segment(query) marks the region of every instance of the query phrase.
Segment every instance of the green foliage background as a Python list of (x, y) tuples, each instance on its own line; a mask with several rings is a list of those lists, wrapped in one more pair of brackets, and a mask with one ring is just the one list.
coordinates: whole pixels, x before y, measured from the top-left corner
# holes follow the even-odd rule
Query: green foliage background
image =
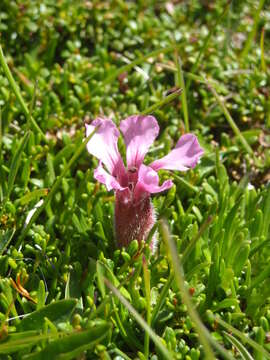
[[(269, 53), (270, 18), (269, 1), (138, 1), (2, 0), (0, 4), (0, 42), (2, 49), (0, 75), (0, 103), (1, 107), (0, 140), (0, 359), (192, 359), (217, 358), (268, 359), (270, 350), (270, 264), (269, 234), (270, 214), (270, 190), (269, 186), (270, 144)], [(167, 193), (156, 196), (153, 200), (158, 215), (157, 228), (159, 239), (158, 252), (152, 257), (147, 244), (142, 247), (134, 240), (127, 249), (116, 249), (113, 230), (113, 195), (92, 178), (97, 161), (87, 153), (84, 142), (84, 124), (101, 114), (111, 117), (117, 123), (128, 115), (151, 112), (155, 115), (161, 128), (160, 136), (145, 159), (147, 163), (168, 153), (183, 132), (189, 130), (197, 135), (206, 152), (199, 165), (187, 173), (161, 173), (161, 179), (173, 178), (175, 186)], [(29, 212), (37, 206), (36, 212), (29, 223)], [(193, 307), (185, 295), (184, 279)], [(174, 92), (176, 86), (183, 89), (181, 95)], [(124, 155), (123, 139), (118, 146)], [(123, 303), (121, 294), (133, 307)], [(142, 319), (152, 327), (153, 333), (149, 329)], [(174, 245), (180, 258), (175, 257)]]

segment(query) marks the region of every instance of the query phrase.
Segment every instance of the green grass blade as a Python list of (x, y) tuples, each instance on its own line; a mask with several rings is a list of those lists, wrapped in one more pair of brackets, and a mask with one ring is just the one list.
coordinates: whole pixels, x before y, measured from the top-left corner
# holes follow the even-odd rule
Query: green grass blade
[(45, 189), (37, 189), (33, 191), (28, 193), (20, 198), (19, 201), (22, 204), (20, 205), (25, 205), (32, 201), (32, 200), (36, 200), (47, 195), (49, 189), (47, 188), (43, 188)]
[[(205, 39), (202, 47), (200, 50), (198, 55), (192, 67), (190, 72), (192, 73), (196, 73), (197, 70), (201, 59), (203, 56), (207, 48), (208, 44), (216, 29), (216, 28), (226, 14), (232, 1), (233, 0), (229, 0), (223, 12), (217, 19), (215, 23), (211, 28), (210, 32), (209, 33)], [(188, 93), (190, 87), (191, 79), (189, 79), (186, 86), (186, 92)]]
[(249, 154), (254, 157), (254, 155), (253, 151), (249, 145), (234, 121), (229, 112), (225, 104), (220, 97), (214, 87), (210, 84), (208, 80), (205, 80), (206, 84), (207, 82), (208, 87), (216, 99), (222, 110), (225, 117), (232, 129), (235, 134), (239, 139), (243, 147), (247, 152)]
[(261, 32), (260, 42), (261, 56), (261, 65), (262, 71), (266, 73), (267, 71), (267, 69), (265, 61), (265, 56), (264, 45), (265, 29), (263, 28)]
[(189, 315), (193, 322), (198, 334), (200, 341), (204, 348), (205, 354), (205, 358), (210, 360), (215, 358), (214, 354), (212, 350), (206, 335), (207, 330), (200, 320), (198, 315), (193, 306), (185, 286), (182, 267), (181, 266), (179, 260), (177, 249), (170, 235), (167, 225), (163, 222), (161, 222), (161, 233), (164, 240), (168, 248), (171, 258), (176, 281), (182, 296), (183, 301), (187, 307)]
[(163, 106), (169, 103), (178, 97), (179, 95), (182, 91), (182, 89), (178, 89), (173, 93), (167, 96), (163, 99), (154, 104), (146, 109), (142, 112), (140, 113), (143, 115), (151, 114), (152, 113)]
[(263, 234), (266, 239), (268, 237), (270, 222), (270, 187), (269, 185), (267, 194), (266, 196), (265, 203), (263, 211), (264, 216), (263, 227)]
[(243, 345), (232, 335), (224, 331), (224, 334), (228, 341), (237, 349), (243, 360), (254, 360), (254, 359)]
[[(144, 256), (143, 258), (143, 273), (144, 277), (145, 293), (147, 313), (146, 315), (147, 323), (150, 327), (151, 323), (151, 300), (150, 275), (150, 271), (147, 265), (147, 262)], [(145, 331), (144, 348), (144, 354), (146, 359), (148, 358), (149, 354), (149, 333)]]
[(164, 304), (166, 300), (167, 295), (171, 285), (174, 279), (174, 274), (172, 271), (166, 283), (163, 288), (156, 304), (153, 310), (152, 315), (152, 319), (151, 323), (152, 327), (154, 327), (157, 319), (157, 316), (160, 310)]
[(161, 340), (146, 322), (134, 308), (121, 294), (107, 279), (104, 279), (105, 284), (120, 301), (128, 310), (132, 315), (138, 323), (144, 330), (146, 332), (148, 332), (149, 336), (163, 355), (165, 359), (170, 360), (173, 358), (171, 353), (166, 348), (163, 344)]
[(8, 178), (7, 190), (6, 199), (8, 199), (9, 198), (12, 191), (17, 173), (21, 162), (21, 158), (25, 147), (28, 141), (30, 135), (30, 131), (27, 131), (24, 136), (19, 145), (12, 159), (10, 170)]
[(258, 343), (251, 339), (240, 331), (224, 321), (218, 316), (215, 316), (215, 321), (223, 327), (229, 332), (234, 335), (235, 335), (241, 339), (242, 343), (246, 343), (266, 357), (268, 359), (270, 359), (270, 353), (266, 350), (260, 345)]
[(258, 276), (255, 277), (252, 281), (251, 285), (248, 289), (247, 291), (251, 291), (252, 289), (260, 284), (265, 280), (269, 278), (270, 274), (270, 264), (266, 265), (268, 266), (265, 266), (264, 270), (260, 272)]
[(36, 101), (37, 86), (38, 84), (36, 80), (34, 87), (33, 95), (31, 101), (29, 111), (29, 115), (27, 119), (28, 125), (28, 129), (30, 129), (30, 120), (32, 116), (33, 111)]
[(70, 316), (74, 310), (77, 303), (77, 299), (65, 299), (63, 300), (59, 300), (47, 305), (40, 309), (33, 312), (24, 318), (20, 323), (18, 327), (20, 331), (36, 330), (40, 330), (43, 326), (45, 317), (49, 319), (52, 322), (58, 321), (62, 321)]
[(4, 340), (0, 342), (0, 354), (11, 354), (29, 347), (30, 346), (32, 346), (41, 341), (51, 339), (56, 337), (56, 335), (52, 334), (40, 334), (39, 332), (35, 331), (27, 331), (25, 332), (21, 332), (8, 335), (8, 337)]
[(48, 195), (45, 199), (43, 203), (35, 212), (27, 225), (24, 229), (19, 239), (19, 242), (23, 241), (29, 230), (34, 222), (38, 217), (47, 205), (52, 198), (56, 191), (58, 189), (62, 182), (62, 180), (70, 168), (80, 155), (86, 147), (86, 145), (91, 138), (93, 136), (97, 129), (95, 129), (81, 144), (77, 149), (72, 157), (67, 164), (63, 170), (61, 174), (56, 180), (53, 185)]
[(190, 297), (186, 288), (183, 274), (183, 270), (179, 260), (177, 249), (170, 235), (169, 230), (167, 226), (163, 221), (161, 224), (161, 234), (168, 248), (171, 257), (173, 269), (174, 271), (176, 282), (181, 293), (183, 301), (187, 307), (188, 312), (190, 317), (193, 322), (198, 334), (200, 341), (204, 348), (205, 354), (205, 358), (210, 359), (215, 359), (215, 356), (210, 345), (210, 343), (227, 359), (233, 360), (233, 358), (211, 335), (201, 321), (197, 313), (192, 304)]
[(176, 81), (176, 86), (183, 89), (182, 92), (181, 97), (183, 114), (185, 127), (185, 132), (189, 132), (190, 127), (189, 126), (189, 121), (188, 110), (187, 97), (185, 83), (184, 76), (182, 68), (182, 62), (180, 56), (179, 57), (177, 50), (175, 53), (175, 63), (177, 71), (176, 74), (176, 78), (175, 83)]
[(173, 176), (176, 180), (178, 182), (182, 185), (186, 187), (188, 189), (197, 194), (199, 192), (199, 188), (191, 184), (183, 178), (178, 175), (174, 172), (170, 172), (171, 176)]
[(110, 349), (109, 353), (114, 354), (116, 354), (120, 356), (121, 359), (121, 357), (125, 360), (133, 360), (130, 357), (119, 349), (117, 348), (115, 348), (111, 350)]
[(259, 21), (260, 19), (260, 14), (264, 5), (265, 1), (266, 0), (260, 0), (257, 10), (255, 11), (253, 24), (251, 32), (250, 32), (243, 50), (240, 56), (242, 59), (246, 57), (250, 50), (252, 46), (252, 43), (256, 35)]
[(3, 235), (0, 231), (0, 256), (2, 255), (5, 250), (8, 246), (12, 239), (15, 233), (16, 229), (17, 228), (11, 228), (13, 229), (8, 229)]
[(175, 46), (169, 46), (167, 47), (155, 50), (143, 56), (136, 59), (128, 64), (121, 67), (114, 72), (103, 81), (103, 85), (106, 85), (111, 83), (121, 74), (129, 71), (134, 67), (144, 62), (148, 59), (157, 57), (158, 55), (172, 52), (175, 50)]
[(38, 360), (44, 360), (49, 358), (53, 360), (62, 359), (68, 360), (73, 359), (85, 351), (93, 348), (105, 338), (112, 326), (104, 321), (100, 324), (95, 324), (92, 328), (81, 331), (80, 332), (76, 331), (61, 337), (49, 343), (42, 351), (31, 354), (24, 357), (25, 359)]
[(188, 259), (188, 258), (195, 246), (197, 242), (200, 238), (209, 225), (211, 224), (214, 218), (211, 216), (209, 216), (202, 225), (199, 230), (197, 234), (191, 240), (183, 253), (182, 258), (182, 264), (184, 265)]
[(4, 185), (4, 179), (2, 167), (3, 160), (2, 147), (2, 135), (3, 137), (2, 130), (2, 109), (0, 106), (0, 202), (4, 201), (3, 200), (3, 195), (4, 189), (3, 191)]
[(1, 45), (0, 46), (0, 63), (8, 80), (11, 87), (16, 97), (19, 102), (26, 117), (32, 125), (34, 130), (40, 134), (45, 142), (47, 142), (47, 140), (44, 134), (34, 119), (31, 115), (25, 102), (24, 101), (20, 91), (11, 73), (4, 56)]

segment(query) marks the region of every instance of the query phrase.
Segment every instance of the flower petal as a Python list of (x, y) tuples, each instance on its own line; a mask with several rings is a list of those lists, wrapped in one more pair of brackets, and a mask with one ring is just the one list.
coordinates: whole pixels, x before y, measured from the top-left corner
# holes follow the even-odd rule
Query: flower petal
[(97, 180), (101, 183), (105, 185), (108, 191), (113, 190), (111, 189), (117, 190), (121, 190), (123, 189), (119, 183), (116, 179), (116, 178), (109, 174), (103, 167), (101, 161), (100, 161), (98, 166), (94, 171), (94, 178)]
[(110, 173), (115, 176), (120, 175), (125, 171), (123, 161), (119, 152), (117, 144), (120, 133), (115, 125), (112, 120), (108, 119), (96, 118), (90, 125), (86, 124), (86, 136), (88, 136), (93, 132), (96, 127), (98, 127), (95, 134), (92, 137), (87, 144), (87, 148), (88, 152), (96, 157), (103, 162)]
[(142, 163), (144, 159), (145, 155), (157, 136), (159, 132), (159, 127), (156, 119), (152, 116), (133, 115), (120, 122), (120, 129), (123, 134), (126, 146), (126, 150), (127, 164), (128, 168), (134, 167), (139, 168)]
[(197, 162), (204, 152), (200, 146), (196, 136), (192, 134), (185, 134), (180, 138), (175, 147), (169, 154), (162, 158), (151, 163), (149, 166), (156, 171), (160, 169), (175, 170), (185, 171), (196, 166)]
[(173, 183), (172, 180), (166, 180), (160, 187), (159, 184), (159, 177), (156, 171), (155, 171), (150, 167), (142, 164), (139, 169), (138, 178), (137, 184), (136, 184), (134, 192), (134, 197), (136, 201), (137, 201), (149, 195), (149, 193), (156, 193), (164, 191), (172, 187)]

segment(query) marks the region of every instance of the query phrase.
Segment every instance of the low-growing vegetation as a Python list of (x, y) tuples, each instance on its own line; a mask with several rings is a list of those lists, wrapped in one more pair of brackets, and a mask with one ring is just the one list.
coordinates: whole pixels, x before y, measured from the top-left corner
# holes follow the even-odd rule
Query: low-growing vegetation
[[(141, 359), (187, 359), (270, 359), (270, 117), (269, 62), (270, 10), (268, 0), (226, 1), (138, 1), (0, 0), (0, 326), (0, 359)], [(151, 196), (157, 215), (156, 223), (145, 242), (132, 241), (126, 247), (118, 248), (114, 231), (114, 195), (94, 179), (94, 171), (99, 161), (86, 151), (85, 124), (100, 116), (109, 117), (119, 126), (120, 120), (135, 114), (154, 115), (160, 126), (159, 136), (146, 155), (146, 165), (164, 156), (173, 148), (181, 135), (190, 132), (196, 135), (204, 153), (196, 167), (187, 172), (159, 171), (160, 183), (172, 178), (174, 185), (168, 191)], [(153, 253), (150, 247), (152, 235), (158, 238), (157, 250)], [(120, 137), (118, 143), (120, 153), (125, 158), (124, 139)]]

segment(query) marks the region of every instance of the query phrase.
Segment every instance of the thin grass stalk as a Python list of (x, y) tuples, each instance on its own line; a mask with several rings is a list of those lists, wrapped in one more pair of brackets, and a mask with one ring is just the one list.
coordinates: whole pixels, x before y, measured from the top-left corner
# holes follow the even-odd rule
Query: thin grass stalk
[(182, 68), (182, 61), (176, 49), (175, 54), (175, 61), (176, 69), (177, 69), (175, 82), (178, 87), (182, 89), (181, 98), (182, 104), (183, 118), (184, 116), (185, 131), (188, 132), (190, 128), (189, 125), (188, 106), (187, 102), (186, 89), (185, 85), (184, 76)]
[(32, 125), (33, 129), (34, 130), (41, 135), (42, 139), (47, 143), (47, 141), (46, 137), (34, 119), (31, 115), (27, 106), (25, 102), (24, 101), (19, 88), (16, 83), (9, 68), (3, 53), (1, 45), (0, 46), (0, 63), (6, 76), (13, 91), (17, 99), (20, 104), (25, 115), (27, 120)]
[[(150, 328), (151, 322), (151, 296), (150, 291), (151, 293), (150, 282), (150, 273), (146, 259), (143, 256), (143, 266), (144, 284), (145, 288), (146, 308), (146, 320)], [(149, 345), (150, 341), (149, 334), (148, 332), (145, 332), (144, 345), (144, 355), (146, 359), (148, 359), (149, 353)]]
[(247, 350), (242, 344), (242, 343), (233, 336), (225, 331), (223, 332), (228, 341), (238, 350), (239, 354), (241, 354), (243, 360), (254, 360), (254, 359)]
[(261, 56), (261, 65), (262, 71), (266, 73), (267, 71), (265, 60), (264, 43), (265, 29), (263, 28), (261, 32), (260, 42)]
[(110, 355), (111, 354), (116, 354), (123, 358), (125, 360), (132, 360), (131, 358), (119, 349), (118, 348), (114, 348), (114, 349), (108, 351)]
[(70, 168), (74, 163), (86, 147), (86, 145), (91, 138), (97, 130), (97, 127), (81, 144), (76, 151), (63, 170), (61, 174), (55, 181), (51, 189), (48, 194), (44, 199), (44, 201), (42, 205), (36, 209), (35, 213), (34, 213), (29, 222), (24, 229), (18, 241), (22, 242), (27, 234), (33, 223), (34, 223), (41, 213), (46, 207), (48, 203), (49, 203), (56, 191), (60, 186), (62, 182), (62, 180)]
[(229, 324), (227, 323), (218, 316), (215, 316), (215, 321), (228, 331), (230, 333), (240, 338), (243, 343), (246, 343), (266, 357), (268, 359), (270, 359), (270, 353), (259, 344), (253, 340), (249, 337), (244, 334), (240, 331)]
[(184, 186), (191, 191), (197, 194), (199, 192), (199, 188), (191, 184), (183, 178), (182, 178), (173, 172), (170, 172), (170, 175), (174, 177), (177, 181), (178, 182), (182, 185)]
[(260, 0), (257, 10), (255, 11), (253, 24), (251, 32), (249, 34), (246, 42), (244, 48), (241, 53), (240, 58), (243, 59), (246, 57), (250, 50), (252, 46), (253, 41), (256, 36), (257, 30), (261, 12), (265, 2), (265, 0)]
[(33, 111), (36, 101), (37, 87), (38, 83), (39, 82), (35, 81), (33, 94), (30, 105), (29, 111), (29, 115), (27, 119), (28, 127), (28, 131), (30, 128), (30, 120), (32, 116)]
[(161, 230), (162, 236), (168, 248), (171, 258), (173, 270), (175, 275), (175, 279), (179, 289), (181, 293), (182, 299), (186, 306), (187, 306), (187, 310), (190, 317), (193, 322), (199, 337), (200, 341), (203, 346), (205, 353), (205, 358), (212, 360), (216, 360), (212, 349), (210, 345), (206, 334), (207, 330), (201, 321), (198, 315), (193, 306), (187, 290), (186, 290), (183, 272), (183, 270), (179, 260), (177, 248), (172, 240), (167, 226), (164, 221), (161, 224)]
[(189, 243), (189, 245), (188, 245), (183, 253), (182, 258), (182, 264), (184, 265), (188, 259), (197, 242), (200, 238), (204, 232), (213, 221), (214, 217), (213, 216), (209, 216), (204, 222), (200, 228), (198, 232), (192, 239)]
[[(171, 46), (155, 50), (143, 56), (136, 59), (128, 64), (125, 65), (121, 67), (114, 72), (105, 79), (102, 83), (104, 85), (110, 84), (111, 83), (121, 74), (130, 70), (137, 65), (139, 65), (147, 60), (147, 59), (156, 57), (162, 53), (163, 54), (173, 52), (175, 49), (175, 45)], [(178, 45), (177, 48), (181, 48), (181, 45)]]
[(222, 110), (225, 117), (235, 134), (239, 139), (244, 148), (247, 152), (249, 154), (253, 157), (254, 157), (254, 155), (253, 151), (243, 136), (241, 132), (234, 121), (229, 112), (225, 104), (221, 99), (214, 87), (206, 80), (204, 81), (207, 83), (208, 87), (216, 99)]
[(173, 359), (172, 354), (166, 348), (163, 344), (161, 340), (146, 322), (134, 308), (122, 295), (109, 281), (109, 280), (105, 278), (104, 281), (105, 284), (127, 309), (135, 319), (140, 326), (144, 329), (144, 331), (148, 332), (150, 337), (153, 341), (158, 349), (160, 350), (163, 355), (165, 359), (169, 360)]
[(181, 94), (182, 90), (183, 89), (177, 89), (176, 91), (171, 94), (167, 96), (163, 99), (152, 105), (146, 109), (142, 112), (139, 114), (144, 115), (150, 114), (152, 113), (163, 106), (171, 102), (175, 99)]
[(192, 304), (188, 291), (186, 290), (183, 272), (183, 270), (180, 264), (176, 246), (172, 240), (167, 226), (164, 222), (162, 222), (161, 231), (163, 238), (167, 245), (171, 256), (174, 273), (176, 281), (182, 296), (183, 301), (187, 307), (188, 312), (190, 317), (193, 322), (205, 351), (205, 359), (215, 359), (210, 343), (213, 344), (212, 345), (225, 359), (232, 360), (234, 359), (227, 350), (224, 349), (211, 335), (205, 326), (204, 326)]
[[(213, 35), (216, 28), (226, 14), (232, 1), (233, 0), (229, 0), (223, 12), (217, 19), (215, 23), (212, 27), (209, 33), (205, 39), (202, 47), (192, 67), (190, 72), (192, 73), (196, 73), (197, 70), (201, 59), (203, 56), (210, 40)], [(189, 79), (186, 86), (186, 92), (188, 93), (190, 87), (191, 81), (190, 79)]]
[(175, 273), (171, 272), (168, 279), (166, 283), (163, 287), (161, 293), (155, 306), (152, 313), (152, 319), (151, 323), (152, 327), (154, 327), (156, 322), (158, 313), (161, 308), (165, 302), (166, 300), (167, 295), (171, 285), (174, 279), (174, 274)]
[[(174, 274), (175, 273), (171, 272), (167, 281), (163, 288), (156, 304), (153, 310), (152, 315), (152, 319), (151, 323), (153, 327), (154, 327), (157, 317), (159, 311), (163, 305), (165, 301), (170, 287), (174, 279)], [(186, 262), (191, 252), (194, 248), (198, 240), (213, 220), (213, 217), (208, 217), (202, 225), (198, 232), (192, 239), (189, 245), (184, 252), (181, 259), (183, 266)]]
[(3, 200), (3, 187), (4, 183), (3, 178), (4, 178), (2, 172), (3, 172), (2, 167), (3, 158), (2, 149), (2, 109), (0, 105), (0, 202), (4, 201)]

